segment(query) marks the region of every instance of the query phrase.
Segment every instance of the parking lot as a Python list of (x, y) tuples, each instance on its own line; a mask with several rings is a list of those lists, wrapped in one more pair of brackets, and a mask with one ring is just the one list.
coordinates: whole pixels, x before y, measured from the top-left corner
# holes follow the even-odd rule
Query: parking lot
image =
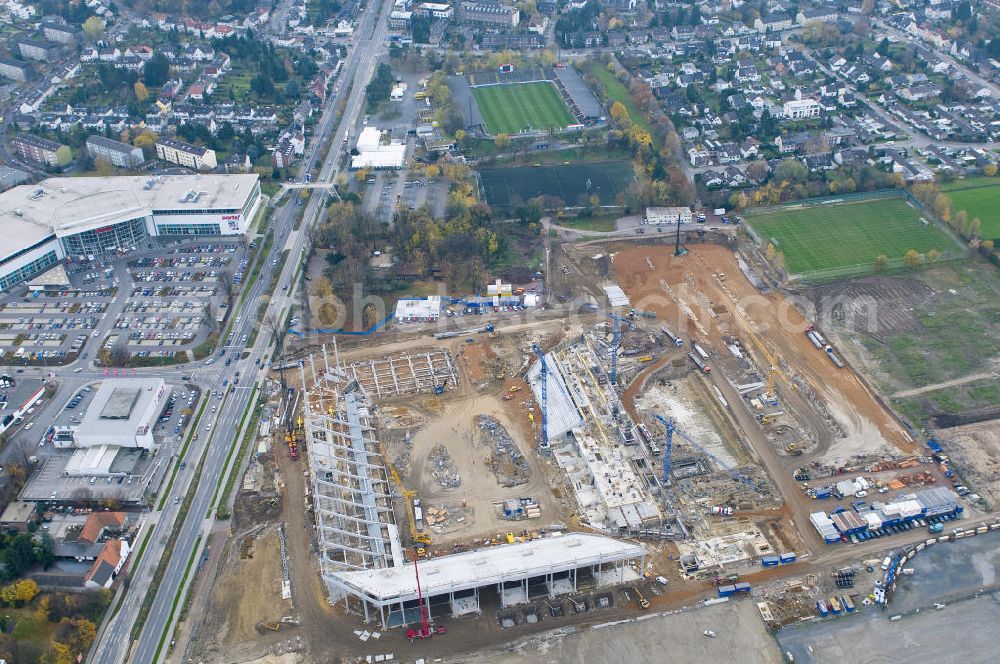
[(208, 337), (213, 326), (225, 322), (229, 299), (242, 282), (250, 259), (240, 239), (225, 241), (152, 243), (147, 251), (66, 262), (65, 267), (68, 286), (30, 293), (23, 287), (0, 298), (0, 348), (5, 363), (17, 365), (64, 365), (102, 350), (115, 366), (132, 357), (170, 357), (198, 345)]

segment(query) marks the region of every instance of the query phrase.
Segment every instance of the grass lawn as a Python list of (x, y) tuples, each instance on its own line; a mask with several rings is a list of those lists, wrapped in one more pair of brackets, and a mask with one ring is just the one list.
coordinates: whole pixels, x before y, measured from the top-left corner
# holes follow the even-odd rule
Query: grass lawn
[(614, 101), (619, 101), (625, 106), (633, 123), (639, 125), (648, 132), (652, 133), (648, 120), (645, 114), (635, 107), (630, 94), (625, 87), (606, 66), (598, 62), (593, 62), (590, 67), (590, 71), (602, 84), (608, 105)]
[(577, 230), (609, 232), (616, 230), (616, 221), (619, 215), (605, 215), (603, 216), (579, 217), (560, 218), (554, 222), (556, 225)]
[(952, 181), (942, 186), (942, 190), (946, 192), (952, 202), (954, 211), (965, 210), (970, 220), (978, 217), (982, 223), (981, 233), (983, 238), (990, 239), (1000, 239), (1000, 177), (978, 177)]
[(891, 260), (901, 259), (911, 248), (923, 254), (934, 248), (943, 253), (956, 249), (954, 242), (933, 224), (923, 225), (918, 211), (900, 199), (883, 199), (850, 203), (783, 210), (748, 217), (748, 222), (757, 232), (763, 242), (770, 242), (784, 254), (786, 266), (790, 273), (801, 274), (823, 270), (872, 265), (878, 256), (883, 254)]
[(487, 130), (492, 134), (516, 134), (527, 129), (540, 130), (552, 127), (561, 129), (573, 123), (574, 119), (559, 95), (554, 85), (547, 82), (535, 82), (503, 85), (484, 86), (473, 88), (473, 93), (486, 125)]

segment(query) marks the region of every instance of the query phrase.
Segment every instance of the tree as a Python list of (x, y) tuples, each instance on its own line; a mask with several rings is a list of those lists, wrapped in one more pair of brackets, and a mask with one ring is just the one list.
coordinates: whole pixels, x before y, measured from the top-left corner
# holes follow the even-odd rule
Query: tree
[(135, 96), (137, 101), (141, 103), (146, 101), (150, 95), (146, 86), (142, 81), (136, 81), (133, 86)]
[(887, 56), (890, 48), (888, 37), (884, 37), (876, 49), (877, 53), (883, 56)]
[(747, 168), (747, 173), (750, 178), (757, 183), (761, 183), (766, 179), (769, 169), (766, 161), (758, 159), (750, 163)]
[(496, 135), (494, 142), (496, 147), (502, 150), (507, 148), (510, 146), (511, 142), (509, 135), (503, 133)]
[(82, 25), (82, 29), (86, 36), (91, 40), (97, 40), (105, 30), (105, 21), (101, 18), (97, 16), (90, 16)]
[(930, 262), (936, 262), (942, 253), (934, 247), (927, 252), (927, 257)]
[(983, 174), (989, 177), (992, 177), (996, 175), (998, 171), (997, 165), (992, 163), (984, 166), (983, 169)]
[(922, 262), (923, 258), (922, 254), (913, 249), (906, 251), (904, 257), (904, 261), (907, 266), (912, 269), (918, 267)]
[(142, 149), (143, 153), (146, 158), (151, 158), (155, 156), (156, 150), (155, 146), (159, 136), (155, 133), (150, 131), (144, 131), (133, 139), (133, 145)]
[(610, 113), (613, 119), (618, 123), (622, 122), (629, 119), (629, 114), (625, 106), (619, 101), (614, 101), (610, 108)]
[(156, 52), (145, 65), (143, 68), (142, 80), (147, 87), (158, 89), (164, 85), (169, 78), (169, 63), (166, 57), (160, 52)]
[(993, 251), (995, 244), (994, 240), (990, 239), (985, 240), (981, 243), (981, 247), (986, 251), (989, 252)]
[(881, 272), (885, 270), (888, 265), (889, 261), (888, 257), (884, 254), (880, 254), (875, 261), (875, 268), (876, 272)]
[(31, 579), (25, 579), (13, 583), (0, 590), (0, 598), (10, 606), (22, 606), (26, 603), (31, 601), (39, 592), (38, 583)]
[(804, 164), (795, 159), (785, 159), (776, 166), (774, 172), (774, 180), (779, 183), (784, 182), (795, 184), (804, 182), (808, 176), (808, 172)]

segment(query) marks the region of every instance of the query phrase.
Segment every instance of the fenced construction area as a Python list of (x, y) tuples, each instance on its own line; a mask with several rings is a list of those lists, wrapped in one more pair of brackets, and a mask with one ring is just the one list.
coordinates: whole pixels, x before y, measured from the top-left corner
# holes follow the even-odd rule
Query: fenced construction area
[(763, 245), (772, 244), (783, 256), (788, 274), (809, 277), (834, 277), (873, 272), (879, 256), (884, 255), (888, 260), (886, 268), (905, 265), (904, 257), (911, 249), (925, 256), (933, 250), (939, 252), (939, 260), (961, 256), (961, 247), (938, 226), (903, 198), (892, 196), (850, 202), (830, 199), (751, 214), (747, 221)]
[(991, 178), (984, 177), (959, 180), (943, 185), (942, 189), (952, 201), (953, 214), (964, 209), (970, 221), (978, 217), (981, 221), (980, 235), (985, 239), (1000, 239), (1000, 178), (995, 177)]
[(623, 192), (634, 179), (632, 165), (625, 161), (606, 161), (601, 162), (543, 166), (533, 166), (481, 169), (480, 174), (481, 193), (490, 206), (496, 208), (508, 208), (519, 205), (541, 195), (559, 197), (567, 207), (588, 205), (592, 196), (596, 196), (601, 206), (617, 205), (619, 193)]
[(472, 92), (483, 118), (487, 131), (491, 134), (515, 134), (527, 131), (539, 131), (551, 128), (560, 130), (576, 122), (552, 82), (545, 81), (473, 87)]

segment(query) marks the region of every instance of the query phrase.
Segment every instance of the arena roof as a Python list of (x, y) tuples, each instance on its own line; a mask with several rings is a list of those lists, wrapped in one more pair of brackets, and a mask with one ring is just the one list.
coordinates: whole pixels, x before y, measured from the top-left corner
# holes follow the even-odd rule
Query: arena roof
[[(425, 597), (539, 576), (594, 565), (643, 557), (647, 551), (640, 545), (592, 534), (573, 533), (514, 544), (508, 544), (433, 558), (419, 564), (421, 591)], [(378, 603), (406, 601), (417, 598), (416, 575), (412, 563), (401, 567), (339, 572), (333, 575), (336, 582), (349, 592)]]
[(255, 174), (209, 175), (180, 175), (49, 178), (37, 184), (18, 186), (0, 194), (0, 259), (54, 234), (60, 237), (161, 211), (242, 209), (259, 177)]

